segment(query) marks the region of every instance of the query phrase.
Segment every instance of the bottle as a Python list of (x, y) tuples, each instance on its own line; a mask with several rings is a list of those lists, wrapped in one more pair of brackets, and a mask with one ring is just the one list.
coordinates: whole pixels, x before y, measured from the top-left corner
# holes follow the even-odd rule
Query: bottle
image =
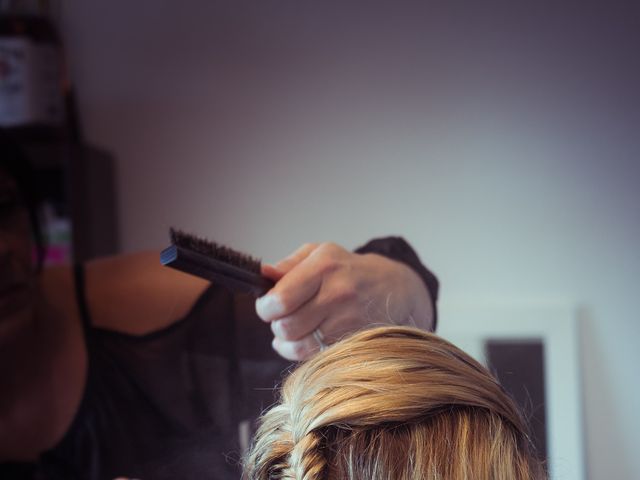
[(40, 200), (41, 229), (46, 240), (45, 265), (82, 261), (99, 256), (115, 253), (117, 249), (117, 226), (113, 158), (108, 152), (84, 142), (74, 92), (67, 72), (62, 42), (53, 21), (49, 2), (42, 0), (0, 0), (0, 127), (18, 141), (34, 168)]
[(58, 34), (49, 16), (47, 2), (5, 1), (0, 4), (0, 126), (20, 139), (25, 139), (31, 142), (41, 140), (59, 140), (66, 135), (65, 90), (62, 45)]
[(66, 96), (64, 77), (62, 43), (51, 19), (48, 2), (24, 0), (0, 1), (0, 127), (19, 143), (34, 168), (35, 175), (34, 179), (40, 199), (40, 227), (46, 244), (44, 266), (70, 262), (72, 255), (72, 229), (69, 196), (66, 191), (70, 166), (67, 117), (65, 108)]

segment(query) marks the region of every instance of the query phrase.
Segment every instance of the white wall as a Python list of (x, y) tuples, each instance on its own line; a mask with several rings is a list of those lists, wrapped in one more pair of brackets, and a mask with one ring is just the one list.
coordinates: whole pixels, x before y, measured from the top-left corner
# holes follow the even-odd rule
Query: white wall
[(640, 457), (635, 453), (640, 421), (638, 406), (638, 280), (640, 276), (640, 134), (640, 71), (638, 7), (622, 3), (538, 2), (517, 6), (512, 2), (423, 2), (184, 1), (62, 0), (62, 22), (88, 140), (111, 149), (117, 155), (122, 241), (125, 250), (164, 246), (169, 224), (198, 232), (274, 261), (304, 242), (331, 239), (351, 247), (375, 235), (403, 234), (441, 278), (443, 300), (514, 299), (567, 302), (580, 307), (583, 331), (581, 340), (586, 424), (585, 445), (589, 479), (640, 479)]

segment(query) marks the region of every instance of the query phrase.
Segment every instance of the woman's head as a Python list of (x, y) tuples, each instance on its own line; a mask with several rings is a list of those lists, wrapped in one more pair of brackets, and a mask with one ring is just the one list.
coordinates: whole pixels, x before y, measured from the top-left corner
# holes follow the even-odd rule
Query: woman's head
[(397, 480), (432, 479), (523, 480), (544, 478), (544, 473), (533, 453), (526, 423), (512, 400), (485, 368), (459, 349), (439, 337), (416, 329), (401, 327), (382, 327), (359, 333), (331, 347), (295, 370), (284, 383), (279, 403), (264, 414), (253, 445), (245, 464), (246, 476), (251, 479), (342, 479), (357, 480), (384, 479)]

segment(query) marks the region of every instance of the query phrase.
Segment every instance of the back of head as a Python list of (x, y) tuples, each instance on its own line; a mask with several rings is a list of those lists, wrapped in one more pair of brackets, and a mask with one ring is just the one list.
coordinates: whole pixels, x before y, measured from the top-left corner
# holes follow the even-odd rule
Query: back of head
[(538, 480), (546, 477), (533, 452), (526, 424), (515, 403), (484, 367), (450, 343), (432, 334), (406, 327), (382, 327), (362, 332), (338, 343), (301, 366), (290, 375), (283, 386), (279, 403), (264, 414), (252, 448), (245, 461), (245, 474), (247, 479), (287, 479), (412, 480), (417, 479), (450, 480)]

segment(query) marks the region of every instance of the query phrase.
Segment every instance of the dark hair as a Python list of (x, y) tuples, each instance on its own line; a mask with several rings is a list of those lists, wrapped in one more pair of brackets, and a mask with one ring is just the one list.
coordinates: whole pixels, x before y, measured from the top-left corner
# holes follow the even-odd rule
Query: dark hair
[(0, 128), (0, 169), (13, 178), (17, 185), (18, 190), (22, 200), (27, 208), (36, 249), (38, 271), (42, 268), (45, 255), (46, 246), (40, 222), (40, 206), (41, 200), (36, 181), (36, 174), (25, 153), (21, 146), (11, 135)]

